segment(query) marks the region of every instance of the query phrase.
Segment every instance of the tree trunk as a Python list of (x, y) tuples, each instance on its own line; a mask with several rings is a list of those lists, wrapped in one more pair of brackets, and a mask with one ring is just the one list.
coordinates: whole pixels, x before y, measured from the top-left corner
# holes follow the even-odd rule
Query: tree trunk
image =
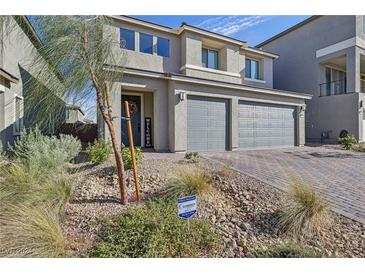
[(92, 74), (92, 78), (97, 95), (97, 103), (103, 118), (104, 122), (107, 124), (110, 135), (115, 158), (118, 178), (120, 190), (121, 199), (121, 203), (124, 205), (128, 204), (128, 198), (126, 186), (126, 175), (124, 169), (124, 164), (122, 158), (120, 146), (117, 140), (115, 130), (114, 124), (112, 119), (110, 119), (111, 113), (107, 114), (104, 107), (104, 103), (103, 96), (95, 76)]
[(111, 138), (112, 145), (113, 147), (116, 164), (118, 179), (120, 188), (121, 202), (124, 205), (128, 204), (128, 198), (126, 186), (126, 174), (124, 168), (124, 164), (122, 158), (120, 146), (117, 140), (115, 131), (114, 124), (112, 121), (111, 123), (107, 123)]

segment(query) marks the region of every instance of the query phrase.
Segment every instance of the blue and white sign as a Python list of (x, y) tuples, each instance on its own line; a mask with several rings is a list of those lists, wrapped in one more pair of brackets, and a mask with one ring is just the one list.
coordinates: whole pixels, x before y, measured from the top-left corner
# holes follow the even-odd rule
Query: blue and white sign
[(197, 211), (197, 198), (194, 194), (193, 196), (189, 196), (180, 198), (177, 199), (178, 210), (178, 214), (179, 218), (186, 219), (190, 219)]

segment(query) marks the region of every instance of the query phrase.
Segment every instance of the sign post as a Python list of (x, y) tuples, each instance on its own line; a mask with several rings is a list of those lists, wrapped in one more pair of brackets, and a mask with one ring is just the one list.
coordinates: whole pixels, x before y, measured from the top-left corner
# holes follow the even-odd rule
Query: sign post
[(182, 219), (186, 219), (187, 221), (188, 229), (190, 233), (190, 224), (189, 219), (193, 217), (197, 211), (197, 199), (196, 195), (192, 195), (194, 196), (190, 196), (179, 198), (177, 199), (178, 213), (178, 217)]

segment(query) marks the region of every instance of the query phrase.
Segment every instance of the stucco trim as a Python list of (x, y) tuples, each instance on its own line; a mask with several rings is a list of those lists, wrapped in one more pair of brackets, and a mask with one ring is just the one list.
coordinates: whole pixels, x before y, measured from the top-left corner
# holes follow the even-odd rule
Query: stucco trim
[[(240, 90), (250, 91), (260, 93), (276, 95), (286, 97), (306, 99), (310, 99), (313, 97), (311, 94), (299, 93), (281, 90), (277, 90), (265, 88), (259, 88), (247, 85), (237, 84), (218, 81), (210, 80), (203, 79), (184, 75), (180, 75), (169, 73), (161, 73), (148, 71), (144, 70), (144, 71), (141, 70), (129, 69), (126, 68), (122, 70), (124, 74), (162, 79), (173, 80), (178, 81), (205, 85), (218, 87), (229, 88)], [(106, 69), (117, 69), (119, 68), (106, 67)]]
[(305, 99), (311, 99), (312, 97), (311, 95), (303, 94), (303, 95), (284, 92), (280, 91), (263, 89), (259, 88), (256, 88), (248, 86), (237, 86), (232, 84), (221, 82), (211, 81), (202, 79), (198, 79), (186, 78), (174, 75), (173, 74), (170, 78), (171, 80), (190, 83), (199, 84), (217, 87), (228, 88), (232, 89), (250, 91), (260, 93), (275, 95), (286, 97), (289, 97)]
[(326, 47), (318, 50), (316, 50), (316, 58), (318, 58), (334, 53), (338, 51), (343, 50), (347, 48), (352, 47), (356, 45), (356, 37), (355, 37), (348, 39)]
[(7, 80), (13, 83), (17, 84), (19, 82), (19, 78), (16, 77), (2, 68), (0, 68), (0, 76), (4, 77)]
[(180, 71), (182, 71), (186, 69), (189, 69), (202, 71), (216, 74), (225, 75), (234, 77), (241, 78), (241, 75), (237, 73), (235, 73), (219, 70), (212, 69), (198, 66), (189, 64), (185, 64), (187, 65), (183, 65), (180, 69)]
[(264, 51), (260, 49), (256, 49), (251, 47), (246, 47), (248, 48), (244, 48), (243, 50), (249, 52), (257, 54), (264, 56), (271, 57), (272, 59), (276, 59), (279, 58), (279, 55), (265, 51)]

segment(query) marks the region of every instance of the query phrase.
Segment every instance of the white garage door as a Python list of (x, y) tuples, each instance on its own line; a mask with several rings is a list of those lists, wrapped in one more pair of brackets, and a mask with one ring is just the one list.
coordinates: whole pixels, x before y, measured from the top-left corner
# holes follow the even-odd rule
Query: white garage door
[(223, 99), (214, 99), (206, 97), (188, 96), (187, 105), (187, 147), (188, 151), (222, 151), (227, 149), (227, 119), (228, 101)]
[(272, 148), (283, 147), (295, 146), (295, 107), (277, 105), (246, 102), (240, 102), (239, 107), (239, 147), (246, 149)]

